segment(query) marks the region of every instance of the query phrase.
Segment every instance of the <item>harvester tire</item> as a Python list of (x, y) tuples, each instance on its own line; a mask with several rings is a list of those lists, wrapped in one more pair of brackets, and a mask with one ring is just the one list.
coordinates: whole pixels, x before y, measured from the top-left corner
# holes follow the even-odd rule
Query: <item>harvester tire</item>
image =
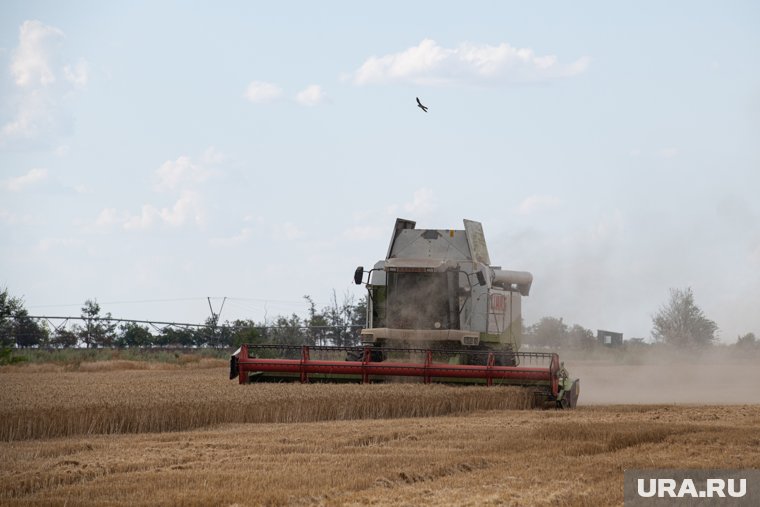
[(362, 361), (363, 359), (363, 351), (361, 350), (349, 350), (347, 353), (345, 361)]
[(494, 365), (499, 366), (516, 366), (517, 364), (516, 356), (514, 354), (511, 349), (507, 350), (502, 350), (494, 351)]
[[(348, 350), (345, 361), (363, 361), (364, 355), (364, 349), (358, 350)], [(370, 362), (381, 362), (385, 359), (383, 350), (377, 347), (373, 347), (370, 352)]]

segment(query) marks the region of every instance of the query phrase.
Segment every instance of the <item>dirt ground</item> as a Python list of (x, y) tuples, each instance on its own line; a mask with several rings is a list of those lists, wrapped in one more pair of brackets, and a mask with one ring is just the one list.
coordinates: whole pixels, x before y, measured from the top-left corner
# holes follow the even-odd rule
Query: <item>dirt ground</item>
[[(573, 411), (511, 410), (483, 410), (452, 416), (289, 423), (218, 424), (194, 430), (135, 434), (94, 434), (0, 442), (0, 504), (5, 505), (563, 505), (622, 505), (623, 470), (631, 468), (760, 468), (760, 404), (713, 405), (661, 404), (604, 405), (605, 399), (593, 382), (585, 382), (581, 395), (588, 402)], [(220, 368), (198, 373), (199, 379), (226, 373)], [(87, 373), (61, 375), (78, 375), (83, 385), (96, 378)], [(12, 397), (24, 399), (24, 389), (16, 383)], [(230, 383), (224, 387), (234, 390), (257, 388)], [(585, 379), (595, 373), (604, 379), (603, 371), (588, 368)], [(71, 388), (68, 395), (73, 399), (82, 394)], [(29, 372), (30, 384), (40, 375)], [(0, 371), (0, 387), (5, 380)]]
[(731, 404), (760, 403), (760, 370), (755, 363), (732, 363), (703, 361), (693, 363), (683, 360), (674, 360), (655, 364), (625, 365), (585, 361), (567, 362), (568, 368), (573, 376), (581, 379), (582, 389), (580, 403), (585, 405), (604, 404), (623, 404), (650, 403)]

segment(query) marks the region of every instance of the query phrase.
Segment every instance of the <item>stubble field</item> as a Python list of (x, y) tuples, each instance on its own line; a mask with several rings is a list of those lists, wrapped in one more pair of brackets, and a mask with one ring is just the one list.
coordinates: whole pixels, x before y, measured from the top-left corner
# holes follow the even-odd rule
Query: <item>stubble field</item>
[[(661, 393), (657, 404), (607, 405), (606, 390), (635, 380), (635, 371), (585, 363), (574, 367), (584, 381), (581, 395), (587, 403), (572, 411), (525, 410), (530, 398), (518, 390), (502, 388), (460, 388), (401, 384), (379, 385), (240, 385), (227, 379), (225, 369), (213, 361), (192, 368), (148, 369), (136, 364), (105, 364), (71, 372), (34, 365), (0, 369), (0, 505), (422, 505), (621, 505), (624, 468), (760, 468), (760, 401), (750, 389), (746, 399), (710, 399), (710, 391), (702, 389), (703, 404), (683, 405)], [(718, 372), (738, 382), (759, 380), (753, 369)], [(661, 381), (662, 391), (677, 394), (678, 381)], [(713, 392), (720, 398), (726, 390)]]

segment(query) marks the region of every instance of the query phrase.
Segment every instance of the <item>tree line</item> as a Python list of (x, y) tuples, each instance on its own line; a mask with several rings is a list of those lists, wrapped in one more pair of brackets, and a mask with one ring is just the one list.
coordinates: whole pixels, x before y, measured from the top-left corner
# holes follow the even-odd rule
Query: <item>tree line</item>
[[(651, 336), (654, 342), (682, 349), (696, 349), (709, 347), (717, 342), (718, 325), (706, 316), (702, 309), (697, 305), (692, 288), (671, 289), (668, 301), (662, 305), (652, 318)], [(523, 341), (529, 344), (554, 348), (563, 347), (585, 349), (593, 348), (597, 342), (592, 331), (577, 324), (569, 326), (561, 318), (544, 317), (535, 324), (524, 329)], [(760, 350), (760, 342), (752, 331), (738, 337), (735, 347), (747, 349), (756, 348)]]
[(310, 296), (303, 296), (308, 305), (307, 317), (301, 317), (295, 314), (288, 316), (277, 316), (272, 322), (256, 322), (250, 319), (242, 319), (220, 322), (218, 314), (214, 314), (201, 325), (168, 325), (156, 326), (135, 322), (119, 322), (113, 319), (110, 313), (102, 313), (100, 306), (95, 299), (85, 301), (76, 324), (69, 326), (54, 326), (29, 316), (21, 298), (10, 296), (6, 288), (0, 294), (0, 345), (4, 348), (16, 347), (20, 348), (39, 347), (61, 348), (152, 347), (208, 347), (221, 348), (234, 347), (244, 343), (297, 344), (351, 346), (359, 343), (359, 332), (365, 321), (366, 309), (366, 299), (357, 300), (346, 294), (340, 302), (334, 291), (330, 304), (319, 310)]
[[(255, 322), (249, 319), (219, 322), (219, 316), (214, 314), (199, 326), (165, 326), (161, 329), (134, 322), (119, 323), (112, 320), (110, 313), (101, 314), (101, 309), (96, 300), (87, 300), (81, 308), (80, 322), (70, 327), (53, 327), (29, 316), (21, 298), (12, 297), (5, 288), (0, 294), (0, 344), (3, 348), (16, 347), (90, 348), (103, 347), (232, 347), (245, 343), (299, 344), (350, 346), (358, 345), (360, 328), (364, 325), (367, 305), (366, 297), (358, 301), (348, 294), (339, 302), (334, 290), (330, 305), (318, 309), (311, 296), (304, 296), (308, 309), (305, 318), (294, 314), (276, 317), (272, 322)], [(652, 318), (651, 336), (655, 342), (684, 349), (709, 347), (717, 341), (718, 325), (706, 316), (696, 303), (692, 288), (671, 289), (669, 298)], [(523, 343), (553, 348), (567, 348), (588, 349), (595, 346), (596, 340), (592, 331), (577, 324), (569, 326), (561, 318), (543, 317), (536, 323), (523, 329)], [(736, 347), (760, 349), (760, 342), (753, 332), (737, 337)]]

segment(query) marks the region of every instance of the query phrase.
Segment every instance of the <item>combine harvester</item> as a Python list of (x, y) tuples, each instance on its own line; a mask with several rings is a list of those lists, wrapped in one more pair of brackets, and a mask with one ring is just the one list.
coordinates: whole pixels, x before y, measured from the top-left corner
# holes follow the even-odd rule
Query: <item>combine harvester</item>
[(365, 283), (368, 290), (367, 328), (361, 330), (361, 347), (263, 345), (243, 345), (231, 358), (230, 379), (238, 378), (241, 384), (260, 381), (345, 382), (370, 383), (396, 381), (400, 378), (415, 378), (425, 383), (436, 382), (462, 384), (513, 385), (534, 389), (538, 406), (575, 407), (579, 392), (579, 380), (570, 378), (556, 353), (520, 352), (521, 320), (521, 297), (529, 294), (533, 276), (527, 272), (504, 270), (491, 264), (481, 224), (464, 219), (464, 230), (415, 229), (415, 221), (397, 219), (386, 257), (367, 272), (361, 266), (356, 269), (354, 279), (357, 284)]

